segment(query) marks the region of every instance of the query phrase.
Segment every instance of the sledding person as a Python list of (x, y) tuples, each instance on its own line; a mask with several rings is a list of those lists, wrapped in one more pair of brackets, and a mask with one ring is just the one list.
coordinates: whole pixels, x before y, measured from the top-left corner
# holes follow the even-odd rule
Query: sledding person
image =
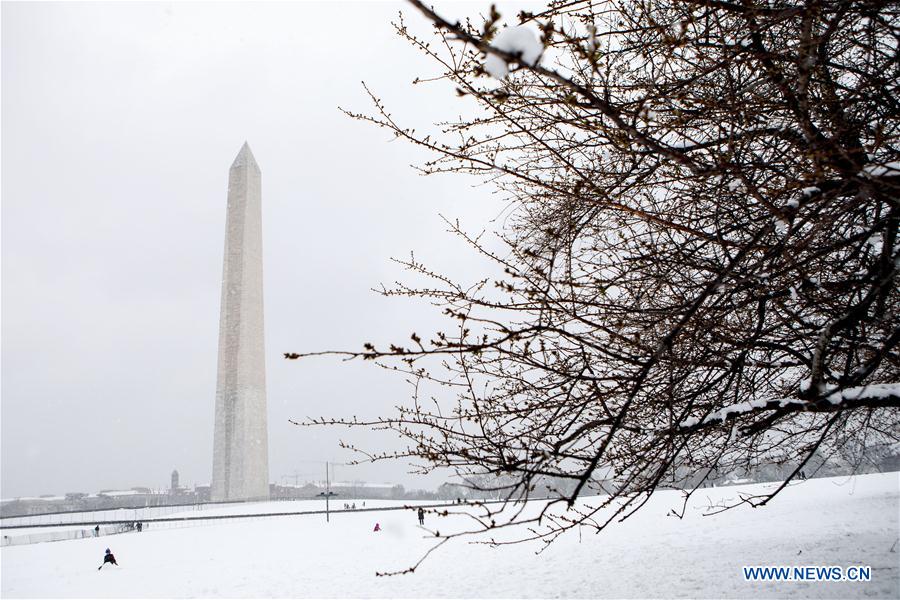
[(424, 516), (425, 514), (423, 508), (420, 507), (418, 510), (418, 518), (420, 526), (424, 526)]
[(108, 547), (105, 551), (105, 555), (102, 563), (98, 569), (99, 571), (106, 563), (110, 563), (118, 566), (118, 565), (114, 556)]
[(377, 532), (381, 530), (380, 525), (379, 523), (376, 523), (374, 528), (373, 531)]

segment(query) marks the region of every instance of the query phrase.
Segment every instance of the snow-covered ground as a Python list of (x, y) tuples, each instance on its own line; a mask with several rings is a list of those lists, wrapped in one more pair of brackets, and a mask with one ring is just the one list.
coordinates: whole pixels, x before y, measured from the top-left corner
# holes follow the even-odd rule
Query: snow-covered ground
[[(900, 475), (891, 473), (856, 477), (811, 480), (788, 487), (770, 506), (754, 509), (742, 507), (713, 516), (701, 516), (709, 506), (737, 498), (739, 493), (759, 493), (772, 484), (745, 485), (705, 490), (691, 499), (683, 521), (666, 514), (680, 504), (678, 491), (659, 491), (636, 516), (599, 534), (570, 532), (538, 555), (533, 543), (494, 548), (455, 539), (431, 554), (412, 575), (376, 577), (374, 573), (411, 567), (435, 542), (418, 524), (412, 511), (342, 513), (333, 515), (329, 524), (319, 515), (208, 522), (202, 526), (155, 530), (91, 539), (5, 547), (0, 552), (3, 598), (34, 597), (586, 597), (794, 597), (802, 598), (900, 597), (900, 551), (898, 521), (900, 510)], [(871, 582), (745, 582), (741, 567), (758, 565), (872, 566)], [(427, 517), (426, 526), (448, 532), (469, 522), (467, 516)], [(107, 545), (114, 551), (121, 566), (97, 570)], [(376, 521), (384, 530), (372, 532)]]
[[(326, 511), (326, 504), (323, 498), (290, 501), (233, 503), (225, 504), (201, 504), (177, 507), (173, 506), (91, 511), (78, 513), (47, 514), (5, 518), (2, 522), (4, 526), (16, 526), (3, 531), (2, 546), (27, 544), (93, 537), (95, 525), (99, 525), (101, 536), (132, 532), (121, 521), (135, 525), (140, 521), (146, 529), (167, 529), (204, 526), (218, 524), (212, 517), (247, 515), (251, 519), (264, 515), (275, 515), (320, 512)], [(412, 501), (371, 499), (363, 500), (354, 499), (345, 503), (353, 506), (352, 510), (369, 511), (384, 509), (397, 510), (409, 506), (439, 506), (442, 501)], [(339, 513), (352, 509), (344, 508), (344, 499), (331, 499), (330, 512)]]

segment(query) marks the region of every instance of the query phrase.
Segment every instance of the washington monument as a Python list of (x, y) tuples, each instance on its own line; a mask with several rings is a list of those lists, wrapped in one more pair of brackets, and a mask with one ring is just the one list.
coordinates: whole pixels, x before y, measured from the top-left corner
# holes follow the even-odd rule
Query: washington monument
[(264, 339), (261, 204), (261, 172), (246, 141), (230, 168), (229, 177), (219, 337), (214, 439), (213, 472), (210, 497), (213, 501), (269, 499), (267, 420)]

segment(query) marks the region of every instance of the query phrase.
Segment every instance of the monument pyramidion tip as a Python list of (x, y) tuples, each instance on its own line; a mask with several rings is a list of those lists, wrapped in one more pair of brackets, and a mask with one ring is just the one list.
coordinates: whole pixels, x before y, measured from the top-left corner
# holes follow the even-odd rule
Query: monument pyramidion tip
[(242, 167), (251, 167), (259, 170), (259, 167), (251, 150), (249, 144), (245, 141), (231, 166), (231, 169)]

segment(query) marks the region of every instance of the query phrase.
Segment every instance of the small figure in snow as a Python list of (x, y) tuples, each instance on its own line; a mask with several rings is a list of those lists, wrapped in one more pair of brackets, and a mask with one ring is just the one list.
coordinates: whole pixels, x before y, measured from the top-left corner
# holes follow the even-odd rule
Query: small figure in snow
[(351, 507), (351, 508), (355, 510), (356, 509), (356, 505), (355, 502), (354, 502)]
[(108, 563), (118, 566), (118, 565), (114, 556), (108, 547), (105, 551), (105, 555), (103, 561), (98, 570), (102, 569), (103, 566)]
[(364, 500), (362, 503), (362, 507), (365, 508), (366, 505)]
[(373, 531), (377, 532), (381, 530), (380, 525), (379, 523), (376, 523), (374, 528)]
[(94, 537), (99, 537), (100, 528), (98, 524), (94, 529)]
[(418, 510), (418, 518), (420, 526), (424, 526), (424, 516), (425, 514), (423, 508), (420, 507)]
[(142, 522), (138, 522), (136, 527), (138, 532), (141, 532), (143, 528), (143, 526)]

